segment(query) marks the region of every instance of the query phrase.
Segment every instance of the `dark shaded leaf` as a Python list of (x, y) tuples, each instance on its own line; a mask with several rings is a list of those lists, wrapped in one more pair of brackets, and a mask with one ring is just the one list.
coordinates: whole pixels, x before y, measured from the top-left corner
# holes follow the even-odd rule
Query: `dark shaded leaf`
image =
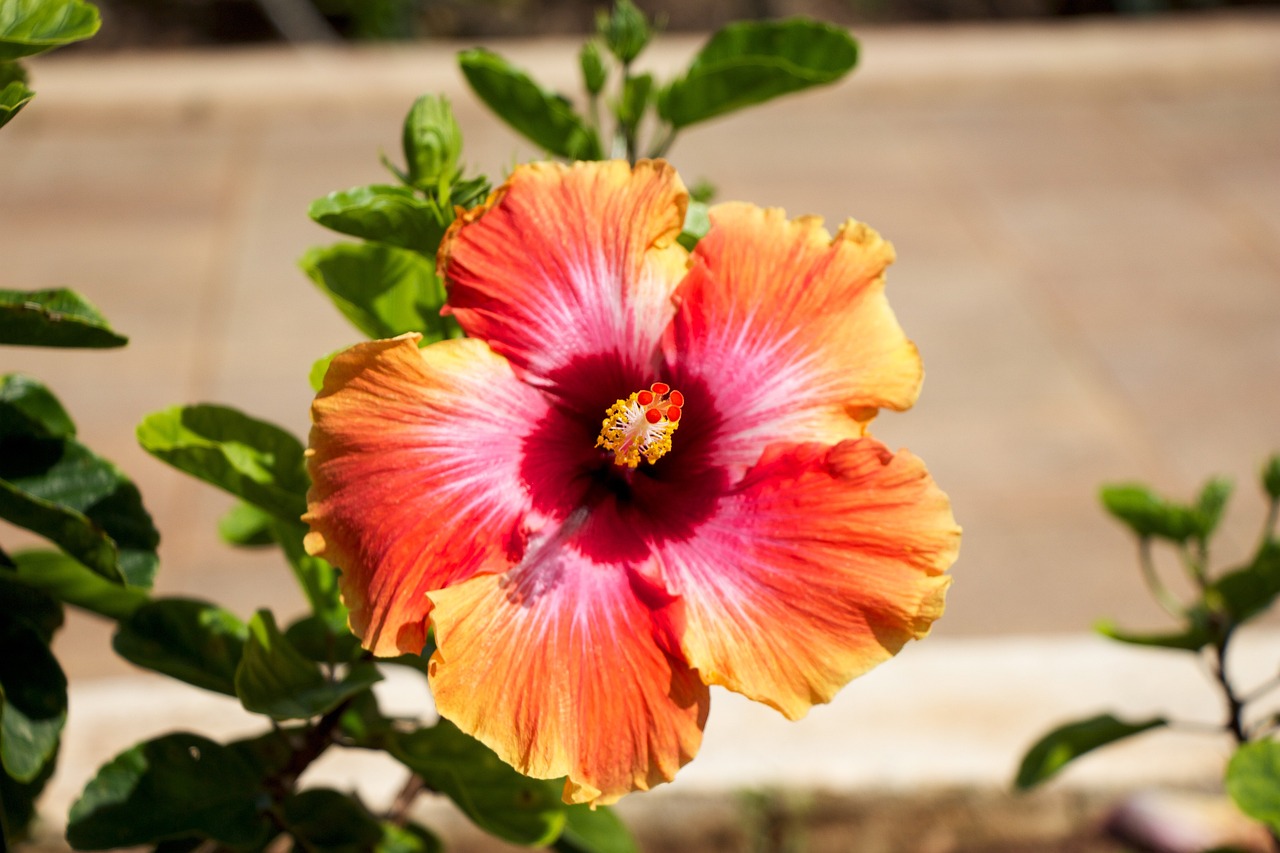
[(564, 831), (553, 845), (553, 849), (561, 853), (637, 853), (638, 849), (628, 830), (612, 809), (598, 806), (593, 810), (588, 804), (565, 806), (566, 824)]
[(60, 666), (47, 645), (49, 639), (42, 635), (44, 626), (35, 631), (12, 605), (18, 604), (9, 593), (14, 592), (7, 581), (0, 591), (6, 594), (6, 605), (0, 616), (4, 620), (0, 630), (0, 711), (0, 763), (7, 774), (19, 783), (31, 783), (39, 776), (56, 753), (66, 716), (67, 701), (66, 680)]
[(46, 592), (61, 601), (116, 620), (125, 618), (149, 599), (147, 593), (138, 587), (126, 586), (108, 580), (64, 553), (44, 550), (31, 550), (12, 554), (13, 568), (0, 569), (0, 578), (9, 577), (26, 586)]
[(599, 160), (603, 155), (598, 137), (566, 100), (543, 89), (526, 74), (495, 53), (480, 47), (459, 53), (459, 64), (472, 90), (500, 118), (518, 132), (546, 151), (573, 160)]
[(54, 635), (64, 622), (63, 606), (48, 592), (33, 586), (26, 585), (16, 578), (14, 566), (0, 570), (0, 614), (3, 618), (0, 630), (21, 630), (33, 632), (42, 644), (50, 645)]
[(317, 853), (361, 853), (374, 849), (383, 838), (383, 830), (377, 819), (362, 805), (350, 797), (332, 789), (310, 789), (291, 796), (283, 802), (282, 811), (287, 829), (305, 850)]
[(326, 620), (320, 616), (310, 615), (293, 622), (285, 631), (285, 637), (303, 656), (315, 662), (332, 664), (350, 662), (359, 657), (362, 650), (359, 640), (344, 627), (336, 629)]
[(424, 343), (462, 335), (455, 319), (439, 315), (445, 300), (444, 285), (436, 275), (433, 261), (416, 252), (385, 245), (340, 243), (327, 247), (313, 248), (299, 261), (302, 269), (352, 323), (370, 338), (390, 338), (408, 332), (424, 333)]
[(556, 784), (523, 776), (502, 761), (487, 747), (460, 731), (450, 722), (442, 719), (436, 726), (390, 737), (387, 749), (392, 756), (421, 776), (429, 787), (446, 795), (479, 827), (489, 833), (517, 844), (540, 845), (549, 843), (560, 835), (565, 825), (565, 815)]
[(218, 526), (219, 535), (226, 543), (241, 547), (262, 547), (276, 544), (271, 531), (271, 526), (274, 520), (272, 515), (249, 503), (238, 502), (219, 519)]
[(195, 834), (237, 847), (253, 847), (265, 842), (274, 831), (261, 809), (269, 802), (262, 789), (260, 774), (236, 751), (194, 734), (173, 733), (134, 746), (102, 767), (70, 811), (66, 840), (76, 849), (97, 850), (151, 843)]
[(138, 427), (137, 435), (140, 445), (153, 455), (178, 469), (218, 487), (279, 518), (294, 522), (305, 512), (309, 479), (305, 470), (302, 443), (285, 430), (228, 407), (206, 405), (176, 406), (147, 416)]
[(0, 60), (9, 60), (37, 54), (69, 43), (89, 38), (96, 33), (100, 25), (100, 18), (97, 10), (92, 4), (78, 0), (6, 0), (0, 7)]
[(23, 107), (33, 99), (35, 95), (23, 82), (15, 80), (0, 87), (0, 127), (4, 126), (21, 111)]
[(1261, 477), (1264, 490), (1272, 500), (1280, 500), (1280, 454), (1271, 457), (1263, 467)]
[(29, 827), (35, 816), (35, 803), (55, 771), (58, 757), (56, 752), (45, 764), (43, 769), (36, 778), (26, 783), (19, 782), (5, 773), (0, 773), (0, 814), (3, 818), (3, 825), (6, 830), (4, 840), (10, 843), (24, 840), (28, 835)]
[(1263, 544), (1250, 564), (1226, 574), (1211, 584), (1204, 594), (1204, 602), (1210, 611), (1224, 610), (1237, 625), (1265, 612), (1280, 594), (1280, 542), (1270, 541)]
[(620, 124), (626, 127), (634, 127), (639, 124), (650, 101), (653, 90), (653, 77), (647, 73), (627, 78), (622, 94), (615, 108), (615, 114)]
[(1167, 724), (1167, 720), (1158, 717), (1136, 723), (1127, 722), (1107, 714), (1063, 725), (1048, 733), (1029, 749), (1021, 762), (1014, 784), (1017, 789), (1026, 790), (1047, 780), (1076, 758), (1095, 749)]
[(312, 203), (308, 212), (314, 221), (337, 232), (434, 255), (453, 214), (445, 214), (438, 205), (422, 199), (409, 188), (384, 185), (369, 185), (332, 193)]
[(1138, 537), (1155, 537), (1177, 542), (1183, 542), (1196, 535), (1200, 526), (1194, 510), (1185, 506), (1162, 500), (1144, 486), (1137, 484), (1103, 486), (1100, 495), (1101, 501), (1110, 514), (1127, 525)]
[(672, 82), (658, 95), (659, 116), (677, 129), (786, 94), (837, 81), (855, 67), (858, 59), (858, 43), (843, 29), (810, 20), (796, 18), (782, 21), (733, 23), (716, 32), (694, 59), (684, 76)]
[(1264, 823), (1274, 832), (1280, 832), (1280, 743), (1273, 741), (1260, 741), (1240, 746), (1230, 760), (1226, 773), (1226, 787), (1229, 794), (1241, 811), (1253, 818)]
[(113, 647), (120, 656), (138, 666), (158, 672), (199, 687), (229, 695), (236, 695), (234, 679), (248, 633), (246, 625), (231, 613), (218, 606), (201, 601), (178, 598), (165, 598), (147, 602), (120, 624), (113, 638)]
[(295, 649), (279, 631), (271, 612), (261, 609), (249, 622), (249, 638), (235, 678), (236, 693), (247, 710), (268, 715), (276, 719), (303, 719), (325, 713), (380, 680), (381, 676), (372, 664), (351, 665), (342, 681), (330, 682), (315, 664)]
[(92, 570), (110, 580), (149, 589), (158, 563), (156, 552), (159, 536), (135, 486), (120, 470), (73, 439), (47, 439), (13, 436), (0, 439), (0, 517), (48, 538)]
[(58, 347), (95, 348), (111, 348), (125, 345), (129, 339), (112, 331), (99, 311), (80, 295), (68, 288), (31, 291), (0, 290), (0, 344)]
[(25, 437), (45, 439), (62, 439), (75, 437), (75, 427), (69, 416), (54, 395), (40, 381), (18, 374), (11, 374), (0, 377), (0, 440), (16, 437)]

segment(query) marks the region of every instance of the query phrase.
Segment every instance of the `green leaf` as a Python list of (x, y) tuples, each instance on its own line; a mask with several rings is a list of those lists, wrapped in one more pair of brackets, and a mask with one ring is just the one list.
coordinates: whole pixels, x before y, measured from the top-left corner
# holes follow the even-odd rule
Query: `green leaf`
[(1280, 453), (1271, 457), (1263, 467), (1261, 478), (1264, 490), (1273, 501), (1280, 500)]
[(452, 217), (442, 211), (438, 205), (420, 198), (408, 188), (385, 185), (369, 185), (331, 193), (311, 204), (308, 213), (314, 221), (335, 231), (365, 239), (434, 255)]
[(323, 384), (324, 378), (333, 359), (345, 349), (345, 348), (328, 353), (313, 363), (308, 376), (309, 383), (313, 391), (319, 393), (323, 388)]
[(272, 535), (280, 545), (315, 615), (322, 619), (336, 632), (346, 632), (347, 610), (341, 599), (338, 583), (338, 571), (324, 559), (306, 554), (303, 542), (308, 529), (300, 523), (279, 521), (272, 526)]
[(620, 124), (629, 128), (634, 127), (639, 124), (650, 101), (653, 89), (653, 79), (651, 74), (641, 74), (627, 79), (623, 87), (622, 95), (615, 107), (615, 114)]
[(12, 577), (26, 586), (46, 592), (61, 601), (116, 620), (124, 619), (149, 599), (147, 593), (138, 587), (126, 586), (107, 580), (65, 553), (45, 550), (29, 550), (12, 554), (14, 568), (0, 569), (0, 577)]
[(1267, 611), (1280, 592), (1280, 542), (1272, 540), (1265, 543), (1260, 547), (1251, 563), (1224, 575), (1210, 585), (1204, 596), (1205, 606), (1212, 612), (1225, 611), (1235, 624), (1240, 624)]
[(35, 816), (35, 803), (56, 769), (57, 751), (45, 764), (44, 768), (36, 778), (26, 783), (18, 782), (6, 773), (0, 773), (0, 813), (5, 831), (4, 840), (10, 843), (26, 840), (28, 833), (28, 828)]
[(607, 82), (608, 69), (596, 41), (588, 41), (583, 44), (579, 54), (579, 62), (585, 89), (592, 95), (598, 95), (604, 88)]
[(80, 562), (107, 579), (149, 589), (158, 563), (156, 548), (160, 537), (142, 503), (138, 489), (120, 470), (73, 439), (49, 439), (12, 435), (0, 438), (0, 517), (51, 540)]
[(289, 643), (309, 660), (321, 663), (340, 663), (352, 661), (359, 657), (362, 650), (359, 640), (344, 627), (337, 631), (326, 619), (312, 614), (297, 620), (289, 625), (285, 632), (285, 636)]
[(330, 789), (312, 789), (294, 795), (285, 800), (282, 807), (282, 813), (287, 830), (293, 835), (303, 850), (324, 853), (362, 853), (374, 849), (383, 838), (383, 830), (377, 819), (363, 806), (351, 797)]
[(142, 447), (158, 458), (183, 471), (220, 488), (283, 520), (296, 521), (305, 511), (309, 479), (305, 469), (302, 444), (297, 438), (280, 428), (227, 407), (206, 405), (176, 406), (147, 416), (137, 428), (137, 437)]
[(403, 827), (399, 827), (389, 822), (382, 825), (383, 837), (373, 853), (443, 853), (445, 849), (439, 838), (420, 825), (410, 822)]
[(1076, 758), (1095, 749), (1167, 724), (1167, 720), (1158, 717), (1136, 723), (1123, 721), (1109, 714), (1105, 714), (1064, 725), (1048, 733), (1029, 749), (1022, 761), (1014, 783), (1017, 789), (1026, 790), (1047, 780)]
[(810, 20), (796, 18), (783, 21), (733, 23), (719, 30), (697, 54), (684, 76), (674, 81), (659, 94), (658, 108), (660, 117), (677, 129), (786, 94), (837, 81), (855, 67), (858, 59), (858, 43), (843, 29)]
[(0, 6), (0, 60), (9, 60), (37, 54), (69, 43), (89, 38), (96, 33), (100, 25), (99, 13), (94, 6), (81, 0), (6, 0)]
[(1274, 832), (1280, 832), (1280, 743), (1273, 741), (1260, 741), (1242, 745), (1236, 751), (1229, 762), (1226, 773), (1226, 787), (1229, 794), (1241, 811), (1247, 815), (1266, 824)]
[(638, 848), (626, 827), (613, 810), (607, 807), (597, 807), (593, 810), (588, 804), (565, 806), (566, 825), (562, 834), (551, 847), (559, 853), (637, 853)]
[(1233, 489), (1233, 483), (1227, 478), (1213, 478), (1204, 485), (1198, 497), (1194, 512), (1196, 520), (1197, 536), (1201, 541), (1207, 540), (1217, 528)]
[(546, 151), (573, 160), (599, 160), (603, 155), (598, 137), (565, 99), (543, 89), (526, 74), (495, 53), (482, 48), (476, 48), (459, 53), (459, 64), (472, 90), (499, 117), (515, 130)]
[(443, 96), (423, 95), (417, 99), (405, 118), (402, 130), (402, 146), (408, 169), (407, 177), (410, 184), (429, 190), (452, 181), (458, 174), (458, 161), (462, 148), (461, 131), (447, 99)]
[(491, 834), (516, 844), (545, 845), (558, 837), (565, 826), (565, 814), (555, 784), (523, 776), (502, 761), (487, 747), (463, 733), (447, 720), (441, 720), (435, 727), (393, 736), (386, 746), (390, 754), (423, 778), (429, 788), (445, 794), (480, 828)]
[(0, 61), (0, 89), (13, 82), (19, 82), (25, 84), (29, 84), (29, 77), (25, 69), (21, 63), (14, 61)]
[(1094, 628), (1099, 634), (1120, 642), (1143, 646), (1196, 651), (1213, 642), (1213, 635), (1203, 620), (1198, 620), (1184, 631), (1159, 634), (1138, 634), (1127, 632), (1108, 622), (1099, 622)]
[(615, 0), (614, 7), (610, 12), (599, 11), (596, 18), (597, 32), (607, 47), (622, 64), (627, 65), (634, 61), (647, 45), (652, 36), (652, 31), (643, 12), (629, 0)]
[(453, 318), (439, 315), (445, 300), (444, 285), (436, 274), (433, 260), (415, 252), (386, 245), (341, 243), (326, 247), (313, 248), (299, 261), (302, 269), (352, 323), (371, 339), (390, 338), (408, 332), (423, 332), (425, 343), (461, 335), (460, 330)]
[(235, 678), (236, 693), (247, 710), (268, 715), (276, 719), (304, 719), (325, 713), (380, 680), (381, 676), (372, 664), (359, 664), (351, 667), (341, 681), (330, 682), (315, 664), (295, 649), (279, 631), (271, 612), (261, 609), (249, 622), (249, 638)]
[(20, 112), (22, 108), (34, 98), (35, 94), (23, 82), (15, 80), (4, 85), (0, 90), (0, 128), (6, 124)]
[[(67, 703), (66, 678), (48, 646), (48, 638), (17, 617), (22, 613), (3, 612), (4, 623), (0, 631), (0, 646), (4, 651), (0, 658), (0, 763), (7, 774), (19, 783), (30, 783), (39, 776), (56, 753), (66, 716)], [(8, 589), (4, 589), (8, 605), (12, 601)]]
[(31, 291), (0, 290), (0, 344), (57, 347), (108, 348), (124, 346), (129, 339), (111, 330), (106, 320), (95, 307), (74, 291), (63, 288)]
[(682, 231), (677, 240), (689, 251), (693, 251), (698, 241), (710, 230), (710, 222), (708, 212), (708, 206), (704, 203), (691, 200), (688, 207)]
[(145, 844), (195, 834), (235, 847), (255, 847), (266, 842), (274, 830), (260, 807), (268, 802), (258, 771), (237, 751), (191, 733), (173, 733), (134, 746), (100, 768), (70, 812), (66, 838), (74, 849), (97, 850)]
[(49, 439), (74, 438), (75, 426), (55, 396), (40, 381), (18, 374), (10, 374), (0, 377), (0, 440), (15, 436)]
[(1196, 535), (1201, 526), (1194, 510), (1185, 506), (1162, 500), (1144, 486), (1137, 484), (1124, 484), (1103, 487), (1100, 494), (1103, 505), (1111, 515), (1124, 523), (1139, 537), (1155, 537), (1181, 543)]
[(219, 535), (226, 543), (241, 547), (262, 547), (276, 544), (270, 529), (275, 517), (249, 503), (238, 502), (219, 519), (218, 526)]
[(180, 598), (165, 598), (147, 602), (120, 624), (113, 638), (113, 647), (120, 656), (137, 665), (202, 688), (234, 696), (236, 671), (242, 656), (248, 632), (246, 626), (233, 614), (215, 605), (200, 601)]
[(0, 569), (0, 613), (4, 620), (0, 625), (0, 630), (30, 630), (44, 645), (51, 645), (54, 634), (64, 623), (64, 608), (50, 593), (35, 587), (26, 585), (15, 578), (13, 566)]

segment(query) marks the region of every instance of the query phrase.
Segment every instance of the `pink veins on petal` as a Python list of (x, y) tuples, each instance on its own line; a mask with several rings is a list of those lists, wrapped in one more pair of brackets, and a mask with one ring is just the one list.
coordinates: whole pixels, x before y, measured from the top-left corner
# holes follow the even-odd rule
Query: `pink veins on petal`
[(927, 631), (941, 614), (960, 537), (947, 500), (916, 456), (890, 451), (867, 434), (877, 410), (910, 408), (923, 377), (918, 356), (884, 297), (884, 271), (893, 259), (892, 247), (867, 226), (850, 221), (831, 235), (818, 220), (735, 203), (711, 208), (711, 229), (690, 254), (677, 243), (689, 199), (669, 164), (646, 161), (521, 165), (485, 204), (460, 216), (442, 242), (439, 258), (451, 312), (470, 337), (418, 347), (417, 335), (360, 344), (336, 356), (313, 406), (307, 549), (338, 565), (352, 628), (377, 655), (421, 651), (429, 625), (436, 631), (429, 678), (439, 712), (529, 776), (565, 779), (566, 801), (604, 803), (670, 779), (698, 750), (714, 683), (742, 693), (795, 719)]

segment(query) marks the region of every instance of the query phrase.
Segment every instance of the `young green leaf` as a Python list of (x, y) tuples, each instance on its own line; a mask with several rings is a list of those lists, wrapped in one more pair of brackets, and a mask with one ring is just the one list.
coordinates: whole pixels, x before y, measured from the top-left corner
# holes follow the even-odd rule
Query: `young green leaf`
[(551, 847), (558, 853), (638, 853), (638, 848), (627, 829), (613, 810), (607, 807), (597, 807), (593, 809), (587, 804), (565, 806), (566, 826), (561, 835)]
[(1022, 760), (1014, 784), (1017, 789), (1026, 790), (1047, 780), (1073, 760), (1092, 750), (1167, 724), (1167, 720), (1158, 717), (1136, 723), (1126, 722), (1109, 714), (1105, 714), (1064, 725), (1048, 733), (1030, 748)]
[(384, 836), (373, 853), (443, 853), (445, 848), (439, 838), (420, 825), (410, 822), (401, 827), (385, 821), (382, 826)]
[(278, 629), (271, 613), (261, 609), (249, 622), (249, 638), (235, 676), (236, 692), (245, 708), (251, 712), (265, 714), (275, 719), (304, 719), (325, 713), (380, 680), (381, 676), (372, 664), (353, 665), (341, 681), (330, 682), (315, 664), (293, 647)]
[(1280, 741), (1258, 741), (1240, 746), (1231, 758), (1226, 771), (1226, 788), (1233, 801), (1247, 815), (1266, 824), (1274, 832), (1280, 832)]
[(689, 251), (693, 251), (697, 243), (710, 230), (710, 222), (708, 214), (708, 206), (704, 203), (691, 200), (688, 206), (682, 232), (677, 238), (680, 244)]
[(658, 109), (661, 118), (677, 129), (786, 94), (837, 81), (855, 67), (858, 59), (858, 43), (843, 29), (807, 19), (796, 18), (783, 21), (733, 23), (716, 32), (695, 57), (684, 76), (672, 82), (659, 94)]
[(459, 63), (465, 77), (475, 94), (507, 124), (546, 151), (573, 160), (599, 160), (603, 155), (598, 137), (566, 100), (543, 89), (527, 75), (493, 52), (480, 48), (476, 48), (459, 53)]
[(0, 128), (5, 125), (21, 111), (23, 107), (33, 99), (35, 95), (22, 81), (14, 80), (0, 87)]
[(271, 524), (275, 517), (251, 504), (239, 501), (218, 520), (219, 535), (227, 543), (235, 546), (248, 548), (263, 547), (276, 544), (271, 532)]
[(417, 99), (406, 116), (402, 131), (402, 146), (408, 169), (407, 176), (409, 183), (423, 189), (432, 190), (442, 183), (450, 183), (458, 175), (458, 162), (462, 148), (462, 133), (446, 97), (434, 95), (423, 95)]
[(98, 771), (70, 811), (66, 839), (77, 850), (102, 850), (155, 843), (163, 839), (195, 835), (235, 847), (255, 849), (266, 842), (275, 830), (261, 807), (270, 800), (262, 789), (262, 778), (256, 768), (235, 750), (191, 733), (173, 733), (139, 744), (115, 757)]
[(234, 679), (249, 631), (236, 616), (220, 607), (201, 601), (178, 598), (154, 599), (141, 606), (128, 618), (121, 622), (113, 638), (113, 647), (120, 656), (136, 665), (205, 689), (236, 696)]
[(437, 204), (424, 200), (408, 188), (385, 185), (368, 185), (334, 192), (312, 203), (307, 214), (316, 222), (335, 231), (368, 240), (434, 255), (452, 217), (452, 212), (446, 213)]
[(100, 15), (92, 4), (78, 0), (6, 0), (0, 6), (0, 60), (10, 60), (37, 54), (69, 43), (89, 38), (96, 33), (100, 25)]
[(65, 553), (45, 550), (29, 550), (12, 554), (13, 567), (0, 569), (0, 577), (11, 577), (26, 586), (46, 592), (63, 602), (74, 605), (114, 620), (124, 619), (150, 598), (145, 591), (137, 587), (122, 585), (108, 580)]
[(608, 69), (596, 41), (586, 41), (579, 53), (579, 61), (585, 89), (592, 95), (598, 95), (604, 88), (607, 82)]
[(112, 331), (106, 320), (96, 308), (76, 292), (65, 288), (30, 291), (0, 290), (0, 344), (55, 347), (108, 348), (124, 346), (129, 339)]
[(0, 517), (53, 541), (73, 557), (107, 579), (149, 589), (158, 563), (156, 552), (159, 536), (135, 486), (120, 470), (73, 439), (51, 439), (12, 435), (0, 438)]
[(312, 390), (318, 393), (323, 389), (324, 378), (332, 361), (344, 349), (340, 349), (329, 353), (314, 362), (309, 372), (308, 380)]
[(224, 490), (281, 519), (295, 522), (305, 511), (309, 479), (304, 467), (303, 446), (299, 440), (285, 430), (227, 407), (207, 405), (177, 406), (148, 415), (137, 428), (138, 441), (145, 450), (176, 468)]
[(1100, 493), (1101, 502), (1110, 514), (1124, 523), (1139, 537), (1155, 537), (1183, 543), (1197, 534), (1200, 528), (1200, 523), (1194, 510), (1185, 506), (1162, 500), (1144, 486), (1137, 484), (1104, 486)]
[(286, 830), (295, 838), (301, 849), (326, 853), (364, 853), (375, 849), (383, 837), (382, 827), (376, 818), (358, 801), (335, 790), (319, 788), (308, 790), (292, 795), (284, 801), (281, 811)]
[(1095, 629), (1098, 633), (1111, 639), (1128, 644), (1191, 651), (1197, 651), (1214, 641), (1212, 634), (1202, 619), (1182, 631), (1160, 634), (1137, 634), (1124, 631), (1113, 624), (1105, 621), (1096, 624)]
[(445, 300), (444, 285), (436, 274), (433, 261), (416, 252), (384, 245), (340, 243), (332, 246), (312, 249), (299, 261), (302, 269), (352, 323), (370, 338), (389, 338), (408, 332), (422, 332), (425, 343), (462, 335), (454, 318), (439, 315)]
[(423, 778), (428, 787), (447, 795), (480, 829), (513, 843), (533, 846), (548, 844), (560, 835), (565, 825), (565, 814), (555, 784), (523, 776), (502, 761), (487, 747), (463, 733), (448, 721), (442, 720), (433, 727), (391, 737), (387, 747), (391, 755)]
[(1233, 490), (1233, 483), (1227, 478), (1213, 478), (1204, 485), (1199, 495), (1194, 509), (1198, 538), (1202, 541), (1209, 539), (1216, 529), (1221, 519), (1223, 512)]

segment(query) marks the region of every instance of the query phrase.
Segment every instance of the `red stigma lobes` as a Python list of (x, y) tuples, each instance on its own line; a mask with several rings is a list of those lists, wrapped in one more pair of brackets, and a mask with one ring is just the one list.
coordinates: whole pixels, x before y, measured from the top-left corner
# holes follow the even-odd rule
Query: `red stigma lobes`
[(684, 404), (684, 396), (678, 391), (673, 391), (667, 383), (655, 382), (646, 390), (641, 390), (615, 402), (606, 413), (600, 434), (595, 445), (613, 453), (615, 465), (637, 468), (641, 459), (653, 463), (671, 449), (673, 433), (678, 426)]

